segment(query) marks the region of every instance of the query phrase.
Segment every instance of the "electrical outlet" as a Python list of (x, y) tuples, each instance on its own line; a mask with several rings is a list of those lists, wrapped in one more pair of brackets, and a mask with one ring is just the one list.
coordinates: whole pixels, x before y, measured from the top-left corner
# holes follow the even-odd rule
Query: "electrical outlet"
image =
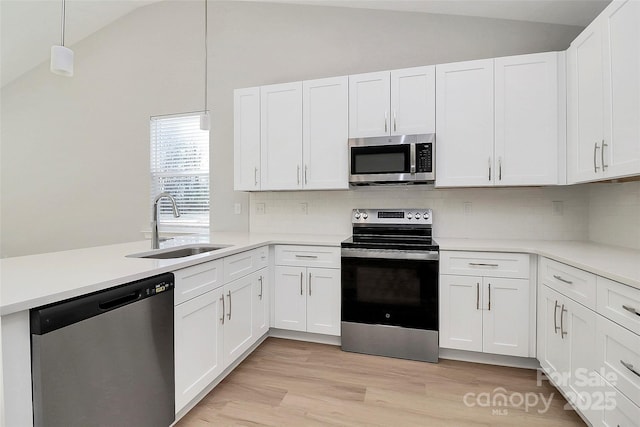
[(464, 202), (463, 205), (463, 211), (465, 215), (469, 215), (472, 214), (472, 210), (473, 210), (472, 206), (472, 202)]
[(234, 213), (237, 215), (242, 213), (242, 207), (241, 203), (235, 203), (234, 206)]
[(301, 202), (303, 203), (299, 203), (299, 212), (303, 215), (307, 215), (308, 213), (308, 203), (306, 202)]
[(266, 207), (265, 203), (256, 203), (255, 208), (255, 213), (258, 215), (264, 215), (266, 211)]
[(554, 216), (563, 216), (564, 210), (564, 202), (562, 201), (552, 201), (552, 212)]

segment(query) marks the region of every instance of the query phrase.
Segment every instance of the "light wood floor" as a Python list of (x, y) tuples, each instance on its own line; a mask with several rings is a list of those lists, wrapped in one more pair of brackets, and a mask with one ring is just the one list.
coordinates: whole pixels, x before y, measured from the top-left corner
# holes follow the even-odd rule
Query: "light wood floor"
[[(196, 427), (238, 425), (303, 426), (336, 425), (360, 426), (365, 425), (398, 426), (583, 426), (584, 424), (575, 412), (563, 409), (565, 402), (558, 391), (545, 381), (541, 387), (536, 386), (536, 371), (445, 360), (434, 364), (342, 352), (339, 347), (273, 338), (269, 338), (204, 399), (178, 423), (176, 427)], [(492, 393), (498, 386), (506, 389), (507, 397), (515, 393), (543, 395), (547, 399), (553, 394), (549, 411), (543, 414), (536, 412), (544, 407), (542, 403), (526, 412), (525, 405), (497, 408), (507, 411), (504, 415), (492, 414), (492, 407), (468, 406), (462, 401), (466, 393)], [(476, 403), (476, 398), (468, 397), (467, 402)], [(519, 404), (517, 397), (513, 402)]]

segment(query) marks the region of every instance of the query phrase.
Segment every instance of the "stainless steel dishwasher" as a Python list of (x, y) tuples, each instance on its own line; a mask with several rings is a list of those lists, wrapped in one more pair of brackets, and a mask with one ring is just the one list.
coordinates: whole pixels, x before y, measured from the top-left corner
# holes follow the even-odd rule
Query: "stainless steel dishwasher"
[(32, 379), (34, 418), (34, 426), (133, 426), (166, 427), (174, 422), (174, 355), (173, 274), (168, 273), (92, 294), (31, 310)]

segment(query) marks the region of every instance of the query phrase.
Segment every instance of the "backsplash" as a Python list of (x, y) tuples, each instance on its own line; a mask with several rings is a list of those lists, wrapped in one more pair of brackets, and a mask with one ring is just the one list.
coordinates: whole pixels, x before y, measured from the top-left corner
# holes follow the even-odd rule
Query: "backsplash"
[(589, 240), (605, 244), (625, 247), (640, 250), (640, 182), (630, 182), (626, 183), (595, 183), (589, 185), (589, 219), (588, 236)]
[[(250, 231), (255, 232), (279, 232), (304, 233), (351, 234), (350, 214), (353, 208), (432, 208), (434, 213), (434, 235), (452, 238), (537, 239), (564, 240), (587, 240), (589, 233), (589, 186), (580, 185), (568, 187), (435, 189), (431, 186), (366, 187), (342, 191), (253, 192), (250, 197)], [(256, 211), (264, 204), (264, 214)]]

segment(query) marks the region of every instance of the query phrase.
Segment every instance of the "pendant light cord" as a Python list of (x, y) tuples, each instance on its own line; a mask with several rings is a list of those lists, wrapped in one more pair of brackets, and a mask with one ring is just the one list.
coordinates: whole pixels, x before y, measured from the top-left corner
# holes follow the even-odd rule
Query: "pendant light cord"
[(207, 115), (207, 102), (208, 80), (207, 72), (208, 70), (208, 0), (204, 0), (205, 6), (205, 26), (204, 30), (205, 38), (204, 42), (205, 50), (205, 63), (204, 84), (204, 110)]
[(65, 19), (66, 15), (65, 10), (65, 0), (62, 0), (62, 22), (61, 41), (61, 46), (64, 46), (65, 40)]

